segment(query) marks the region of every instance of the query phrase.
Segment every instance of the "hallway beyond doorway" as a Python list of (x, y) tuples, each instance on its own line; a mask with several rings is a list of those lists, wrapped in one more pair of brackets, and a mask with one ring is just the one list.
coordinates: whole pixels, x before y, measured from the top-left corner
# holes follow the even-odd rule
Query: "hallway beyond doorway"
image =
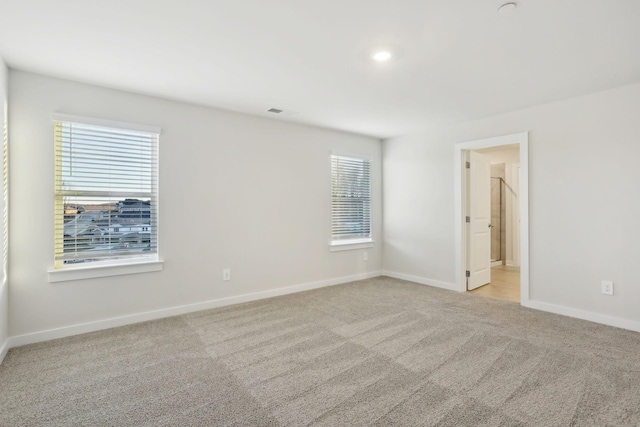
[(502, 265), (491, 268), (491, 283), (470, 291), (475, 294), (494, 298), (509, 301), (520, 303), (520, 269), (517, 267), (513, 267)]

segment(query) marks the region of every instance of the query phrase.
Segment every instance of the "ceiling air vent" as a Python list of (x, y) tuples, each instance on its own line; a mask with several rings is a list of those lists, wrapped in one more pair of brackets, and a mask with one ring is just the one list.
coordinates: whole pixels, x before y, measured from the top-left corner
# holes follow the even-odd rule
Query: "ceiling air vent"
[(267, 111), (272, 113), (279, 114), (283, 112), (283, 110), (275, 108), (271, 108), (268, 110)]

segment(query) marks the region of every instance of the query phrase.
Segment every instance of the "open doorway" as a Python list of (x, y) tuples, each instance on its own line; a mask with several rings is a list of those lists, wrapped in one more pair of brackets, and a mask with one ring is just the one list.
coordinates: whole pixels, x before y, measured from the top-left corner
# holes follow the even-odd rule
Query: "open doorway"
[(456, 232), (457, 274), (460, 291), (470, 291), (478, 294), (525, 304), (529, 300), (528, 259), (528, 134), (524, 133), (456, 144), (456, 158), (460, 160), (456, 172), (456, 196), (457, 210)]
[[(488, 174), (486, 170), (474, 171), (479, 173), (471, 174), (471, 161), (466, 161), (470, 168), (466, 168), (466, 181), (470, 184), (471, 175), (476, 180), (489, 180), (489, 191), (482, 189), (481, 197), (486, 197), (487, 201), (481, 201), (469, 194), (472, 188), (477, 189), (479, 182), (466, 186), (466, 216), (473, 218), (471, 210), (471, 200), (483, 209), (488, 204), (488, 222), (489, 258), (488, 273), (483, 281), (467, 282), (467, 290), (480, 295), (520, 303), (520, 268), (519, 261), (520, 255), (519, 228), (520, 221), (518, 208), (520, 164), (519, 144), (511, 144), (467, 151), (468, 158), (474, 155), (476, 169), (478, 165), (477, 157), (483, 157), (483, 164), (489, 163)], [(469, 236), (471, 226), (466, 225), (467, 242), (473, 241)], [(480, 249), (467, 245), (467, 251)], [(468, 256), (466, 260), (471, 260), (474, 256)], [(479, 176), (481, 172), (485, 176)], [(467, 270), (471, 270), (468, 265)]]

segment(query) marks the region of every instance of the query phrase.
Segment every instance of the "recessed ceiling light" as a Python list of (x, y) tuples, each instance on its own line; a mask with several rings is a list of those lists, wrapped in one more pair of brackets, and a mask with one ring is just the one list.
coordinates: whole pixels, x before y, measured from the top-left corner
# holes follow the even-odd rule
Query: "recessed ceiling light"
[(380, 50), (372, 53), (371, 58), (376, 61), (379, 62), (384, 62), (389, 60), (393, 57), (392, 53), (386, 50)]
[(501, 14), (507, 14), (513, 11), (516, 7), (516, 3), (510, 2), (511, 3), (502, 4), (504, 5), (500, 6), (499, 11)]

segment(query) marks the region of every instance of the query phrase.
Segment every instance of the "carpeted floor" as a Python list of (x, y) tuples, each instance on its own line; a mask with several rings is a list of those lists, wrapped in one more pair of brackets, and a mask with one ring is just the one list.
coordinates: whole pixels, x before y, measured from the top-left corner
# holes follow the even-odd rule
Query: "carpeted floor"
[(523, 308), (516, 304), (469, 294), (460, 294), (384, 277), (352, 283), (11, 349), (0, 369), (0, 426), (303, 426), (309, 424), (323, 426), (636, 426), (640, 425), (640, 334)]

